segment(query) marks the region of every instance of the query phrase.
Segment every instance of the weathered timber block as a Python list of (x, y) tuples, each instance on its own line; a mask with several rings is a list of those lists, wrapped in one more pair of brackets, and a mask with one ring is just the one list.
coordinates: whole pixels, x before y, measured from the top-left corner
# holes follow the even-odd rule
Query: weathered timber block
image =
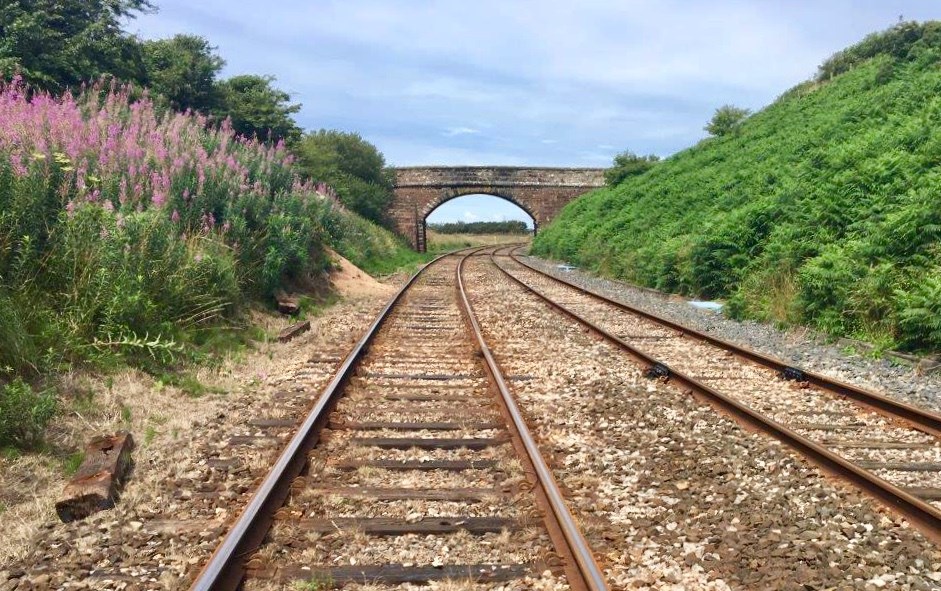
[(285, 328), (279, 334), (278, 341), (284, 343), (310, 330), (311, 326), (310, 321), (302, 321)]
[(56, 504), (56, 511), (62, 522), (70, 522), (78, 519), (82, 519), (95, 512), (113, 508), (131, 465), (131, 451), (134, 445), (132, 436), (126, 432), (120, 432), (115, 435), (98, 437), (90, 441), (85, 448), (85, 457), (75, 476), (64, 488), (62, 497)]
[(280, 313), (288, 315), (295, 315), (299, 313), (300, 309), (299, 301), (297, 297), (288, 295), (282, 292), (280, 292), (275, 294), (275, 299)]

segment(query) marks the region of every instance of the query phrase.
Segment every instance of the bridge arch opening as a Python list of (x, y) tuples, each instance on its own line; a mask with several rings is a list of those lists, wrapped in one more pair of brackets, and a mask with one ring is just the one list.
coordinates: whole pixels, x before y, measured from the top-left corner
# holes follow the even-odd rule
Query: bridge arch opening
[(519, 221), (523, 222), (529, 232), (535, 233), (537, 226), (536, 216), (524, 205), (508, 195), (501, 195), (495, 192), (487, 193), (471, 192), (445, 196), (435, 203), (431, 203), (420, 215), (420, 222), (417, 226), (416, 242), (420, 250), (424, 250), (428, 242), (428, 233), (436, 225), (441, 224), (458, 223)]
[(566, 204), (579, 196), (604, 184), (603, 169), (590, 168), (519, 167), (497, 166), (421, 166), (396, 168), (393, 198), (389, 205), (388, 214), (397, 232), (412, 243), (417, 250), (425, 251), (426, 219), (440, 205), (457, 197), (476, 194), (493, 195), (507, 200), (521, 207), (535, 222), (536, 228), (550, 222)]

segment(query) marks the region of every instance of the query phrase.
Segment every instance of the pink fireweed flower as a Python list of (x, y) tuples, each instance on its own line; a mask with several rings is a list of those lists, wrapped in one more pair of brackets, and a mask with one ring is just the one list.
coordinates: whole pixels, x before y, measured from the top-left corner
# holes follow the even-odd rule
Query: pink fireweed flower
[(11, 157), (11, 165), (14, 172), (18, 177), (24, 177), (29, 173), (28, 168), (24, 165), (22, 155), (20, 154), (12, 154)]
[(174, 209), (171, 215), (171, 221), (174, 223), (178, 223), (180, 220), (180, 215), (178, 211), (179, 210)]

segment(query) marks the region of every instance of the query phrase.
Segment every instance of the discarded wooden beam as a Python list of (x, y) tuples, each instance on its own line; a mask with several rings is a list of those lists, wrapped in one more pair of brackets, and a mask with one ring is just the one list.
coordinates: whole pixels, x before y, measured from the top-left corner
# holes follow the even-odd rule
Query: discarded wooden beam
[(278, 337), (278, 341), (284, 343), (310, 330), (311, 327), (310, 320), (299, 322), (287, 327), (280, 332)]
[(120, 432), (112, 436), (103, 436), (92, 439), (85, 447), (85, 457), (76, 474), (64, 488), (62, 497), (56, 504), (56, 511), (62, 522), (69, 522), (87, 517), (94, 512), (113, 508), (131, 465), (131, 451), (134, 445), (132, 436), (126, 432)]
[(299, 301), (297, 297), (288, 295), (283, 293), (276, 293), (275, 298), (277, 303), (278, 311), (283, 314), (290, 315), (296, 315), (299, 313), (300, 309)]

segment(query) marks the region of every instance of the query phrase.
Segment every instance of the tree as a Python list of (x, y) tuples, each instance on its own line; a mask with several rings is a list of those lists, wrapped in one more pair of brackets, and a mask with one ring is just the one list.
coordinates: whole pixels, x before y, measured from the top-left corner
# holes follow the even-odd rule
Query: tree
[(216, 76), (224, 65), (224, 60), (215, 53), (216, 48), (210, 45), (206, 39), (200, 36), (180, 34), (168, 39), (152, 40), (143, 42), (143, 51), (148, 83), (152, 91), (167, 98), (172, 108), (179, 111), (191, 110), (204, 113), (208, 113), (219, 104), (219, 91), (216, 81)]
[(152, 9), (152, 4), (146, 0), (8, 0), (0, 4), (0, 75), (8, 79), (17, 73), (36, 88), (58, 91), (109, 75), (128, 82), (142, 82), (145, 74), (140, 44), (137, 39), (121, 30), (121, 20), (134, 17), (136, 13)]
[(302, 132), (291, 116), (300, 110), (301, 104), (290, 104), (290, 95), (272, 85), (275, 78), (271, 76), (241, 75), (233, 77), (218, 84), (219, 96), (219, 103), (214, 113), (221, 118), (229, 117), (236, 132), (244, 136), (257, 136), (261, 141), (296, 140)]
[(357, 134), (331, 130), (320, 130), (307, 134), (298, 144), (295, 149), (302, 172), (311, 179), (328, 183), (336, 190), (339, 198), (346, 206), (367, 218), (380, 223), (384, 222), (385, 209), (392, 197), (393, 180), (391, 171), (385, 167), (384, 157), (378, 149)]
[(751, 112), (747, 109), (743, 109), (727, 104), (717, 109), (709, 123), (703, 129), (713, 136), (720, 137), (735, 131), (738, 127)]
[(605, 171), (604, 175), (606, 184), (613, 187), (623, 182), (626, 178), (644, 173), (655, 165), (660, 159), (655, 155), (639, 156), (628, 150), (617, 155), (614, 159), (613, 166)]

